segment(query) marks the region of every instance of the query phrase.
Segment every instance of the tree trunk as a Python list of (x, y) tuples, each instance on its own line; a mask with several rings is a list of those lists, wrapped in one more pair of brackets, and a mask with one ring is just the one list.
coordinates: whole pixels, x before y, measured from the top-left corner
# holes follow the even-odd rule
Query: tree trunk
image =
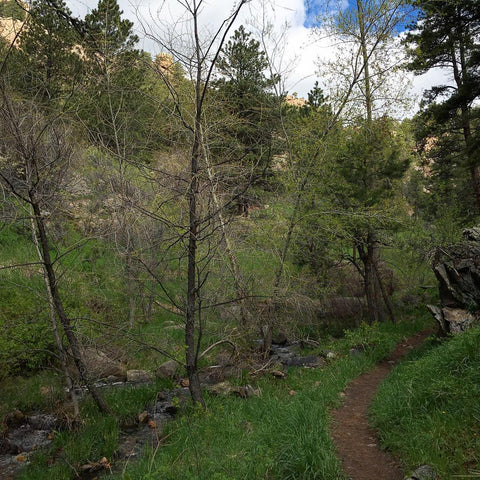
[(74, 417), (75, 419), (79, 417), (79, 408), (78, 399), (73, 384), (72, 379), (68, 371), (67, 362), (67, 353), (63, 345), (58, 329), (56, 317), (55, 306), (48, 279), (47, 273), (44, 264), (33, 215), (31, 217), (31, 225), (32, 237), (36, 250), (39, 261), (42, 263), (43, 277), (50, 310), (50, 317), (55, 340), (57, 346), (60, 363), (67, 387), (71, 398), (74, 411)]
[(35, 198), (35, 194), (30, 191), (29, 195), (34, 214), (36, 227), (38, 232), (38, 237), (44, 268), (46, 272), (50, 291), (56, 314), (62, 326), (71, 350), (73, 359), (79, 374), (80, 379), (86, 386), (96, 404), (101, 412), (112, 413), (101, 395), (91, 382), (84, 362), (82, 358), (80, 345), (71, 325), (70, 320), (65, 312), (58, 288), (56, 276), (49, 250), (49, 246), (44, 223), (39, 204)]
[(369, 323), (379, 322), (384, 320), (384, 312), (382, 305), (379, 279), (377, 273), (378, 247), (374, 235), (371, 231), (367, 236), (366, 245), (358, 244), (357, 247), (361, 261), (364, 265), (364, 286), (367, 303), (369, 319)]

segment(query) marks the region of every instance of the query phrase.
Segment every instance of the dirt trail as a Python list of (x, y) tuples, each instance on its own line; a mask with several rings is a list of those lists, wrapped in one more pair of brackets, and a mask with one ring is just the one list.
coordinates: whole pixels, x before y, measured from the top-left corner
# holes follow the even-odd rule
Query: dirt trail
[(380, 384), (386, 377), (397, 362), (401, 359), (412, 349), (421, 343), (430, 335), (432, 331), (424, 331), (399, 344), (389, 358), (379, 363), (375, 369), (360, 376), (350, 384), (345, 391), (345, 402), (342, 407), (333, 412), (332, 437), (345, 472), (351, 480), (401, 480), (405, 477), (400, 463), (389, 454), (381, 450), (374, 429), (368, 425), (368, 410)]

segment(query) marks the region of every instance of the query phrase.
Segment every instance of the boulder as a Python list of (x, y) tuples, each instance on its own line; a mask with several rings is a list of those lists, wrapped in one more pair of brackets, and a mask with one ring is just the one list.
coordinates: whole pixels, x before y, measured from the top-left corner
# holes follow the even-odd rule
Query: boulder
[(472, 314), (464, 309), (447, 307), (441, 308), (431, 305), (427, 305), (427, 307), (430, 311), (439, 325), (442, 334), (457, 334), (466, 330), (474, 324), (477, 318)]
[(412, 473), (410, 477), (406, 478), (406, 480), (434, 480), (437, 478), (435, 472), (433, 468), (427, 465), (424, 465), (419, 467)]
[(138, 383), (147, 383), (153, 381), (153, 376), (152, 372), (141, 370), (129, 370), (126, 372), (127, 382)]
[(259, 389), (254, 389), (251, 385), (241, 386), (233, 386), (229, 381), (225, 381), (214, 385), (207, 387), (207, 391), (214, 395), (219, 396), (237, 396), (243, 398), (247, 398), (253, 396), (258, 396), (260, 393)]
[(453, 334), (462, 332), (474, 324), (480, 315), (480, 227), (474, 227), (463, 231), (463, 241), (446, 248), (438, 248), (433, 258), (432, 267), (438, 281), (441, 306), (427, 306), (439, 325), (441, 334)]
[(463, 231), (464, 241), (447, 248), (439, 248), (435, 253), (432, 266), (435, 274), (439, 283), (439, 288), (440, 298), (442, 306), (453, 308), (465, 308), (471, 311), (480, 308), (480, 227), (469, 229)]
[(170, 379), (174, 378), (177, 373), (179, 366), (178, 362), (174, 360), (169, 360), (159, 366), (155, 372), (155, 376), (160, 379)]
[[(105, 353), (93, 347), (87, 347), (83, 349), (82, 354), (88, 372), (92, 379), (99, 379), (111, 376), (124, 380), (126, 377), (126, 370), (125, 366), (116, 360), (111, 358)], [(77, 376), (76, 372), (73, 368), (73, 373)]]

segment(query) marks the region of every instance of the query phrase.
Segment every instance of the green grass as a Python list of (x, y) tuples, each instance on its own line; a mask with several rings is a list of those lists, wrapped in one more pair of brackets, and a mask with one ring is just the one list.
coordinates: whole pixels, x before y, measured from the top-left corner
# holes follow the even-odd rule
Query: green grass
[(65, 394), (63, 387), (63, 380), (57, 373), (50, 371), (43, 371), (29, 377), (8, 377), (0, 382), (0, 419), (4, 417), (7, 413), (17, 410), (27, 413), (35, 411), (49, 411), (53, 410), (55, 405), (64, 398)]
[[(363, 326), (360, 332), (349, 334), (343, 339), (321, 348), (335, 348), (339, 353), (339, 359), (322, 369), (290, 368), (286, 380), (275, 380), (267, 376), (255, 380), (256, 387), (261, 388), (261, 396), (248, 399), (207, 397), (207, 411), (203, 412), (190, 407), (175, 421), (166, 426), (162, 446), (154, 451), (147, 451), (143, 458), (127, 467), (124, 473), (112, 478), (133, 479), (217, 479), (222, 480), (247, 479), (339, 479), (343, 478), (328, 431), (330, 420), (328, 410), (340, 402), (339, 394), (345, 387), (348, 381), (372, 367), (378, 359), (385, 356), (400, 339), (418, 330), (419, 324), (405, 323), (395, 327), (388, 325)], [(365, 342), (366, 348), (365, 354), (355, 357), (348, 356), (349, 347)]]
[(379, 430), (384, 446), (399, 454), (407, 468), (411, 470), (422, 464), (428, 464), (434, 467), (442, 479), (480, 471), (480, 329), (475, 329), (439, 344), (433, 341), (421, 351), (397, 368), (382, 386), (372, 408), (372, 421)]
[(173, 387), (170, 381), (158, 381), (153, 384), (123, 389), (112, 389), (104, 392), (105, 399), (115, 415), (103, 415), (98, 412), (92, 401), (88, 399), (82, 404), (81, 413), (82, 422), (75, 431), (66, 430), (56, 433), (53, 444), (47, 451), (34, 455), (31, 463), (20, 474), (18, 478), (24, 480), (50, 479), (61, 480), (68, 480), (76, 477), (82, 465), (92, 462), (97, 462), (104, 457), (111, 460), (118, 445), (121, 423), (127, 420), (136, 418), (155, 398), (158, 391)]
[[(342, 400), (339, 394), (349, 381), (370, 368), (390, 351), (398, 341), (422, 327), (421, 322), (408, 321), (395, 326), (387, 324), (370, 326), (364, 325), (358, 330), (347, 333), (343, 339), (326, 343), (317, 350), (329, 348), (338, 352), (338, 359), (319, 369), (290, 368), (286, 380), (277, 380), (268, 375), (253, 379), (247, 376), (243, 380), (261, 388), (261, 396), (247, 399), (206, 396), (208, 411), (204, 412), (186, 404), (178, 418), (166, 425), (161, 447), (154, 451), (146, 451), (142, 458), (126, 466), (124, 472), (110, 477), (129, 479), (266, 479), (343, 479), (328, 431), (330, 419), (328, 411)], [(18, 478), (22, 480), (33, 480), (53, 478), (60, 480), (72, 479), (82, 464), (99, 461), (103, 456), (112, 462), (118, 441), (121, 423), (136, 417), (155, 397), (157, 392), (174, 385), (164, 381), (152, 385), (122, 390), (114, 389), (105, 392), (106, 400), (114, 412), (114, 416), (102, 415), (98, 413), (92, 401), (88, 399), (82, 404), (82, 422), (76, 431), (57, 432), (53, 445), (48, 451), (35, 455), (31, 464), (24, 469)], [(17, 407), (24, 411), (48, 408), (48, 402), (42, 398), (40, 387), (47, 385), (48, 378), (30, 380), (28, 390), (24, 381), (12, 381), (9, 388), (0, 390), (0, 403), (8, 406), (8, 412)], [(348, 353), (351, 346), (364, 345), (366, 351), (361, 355), (352, 357)], [(50, 407), (62, 396), (60, 392), (49, 399)], [(26, 399), (25, 403), (14, 402), (15, 398)]]

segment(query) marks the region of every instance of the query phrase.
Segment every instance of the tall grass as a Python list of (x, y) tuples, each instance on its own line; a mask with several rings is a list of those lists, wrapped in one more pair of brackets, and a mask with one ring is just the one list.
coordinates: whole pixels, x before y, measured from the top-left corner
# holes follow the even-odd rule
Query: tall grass
[(480, 329), (477, 328), (438, 345), (434, 342), (426, 346), (425, 349), (397, 368), (381, 387), (372, 409), (373, 422), (380, 432), (383, 445), (399, 454), (408, 468), (412, 469), (421, 464), (429, 464), (434, 467), (442, 478), (450, 478), (454, 475), (464, 475), (478, 471), (480, 463)]
[[(207, 397), (207, 413), (191, 407), (177, 420), (166, 426), (161, 446), (157, 449), (148, 451), (141, 460), (126, 467), (124, 472), (113, 477), (125, 479), (216, 479), (221, 480), (252, 479), (344, 479), (329, 433), (329, 409), (341, 401), (339, 394), (345, 387), (348, 381), (374, 366), (375, 362), (386, 355), (400, 339), (419, 329), (419, 324), (408, 323), (396, 327), (389, 325), (364, 326), (361, 330), (322, 348), (335, 348), (339, 353), (339, 359), (321, 369), (291, 368), (285, 380), (276, 380), (267, 376), (255, 380), (256, 387), (261, 388), (261, 395), (250, 399)], [(366, 344), (366, 353), (353, 357), (348, 355), (349, 347), (359, 344)]]

